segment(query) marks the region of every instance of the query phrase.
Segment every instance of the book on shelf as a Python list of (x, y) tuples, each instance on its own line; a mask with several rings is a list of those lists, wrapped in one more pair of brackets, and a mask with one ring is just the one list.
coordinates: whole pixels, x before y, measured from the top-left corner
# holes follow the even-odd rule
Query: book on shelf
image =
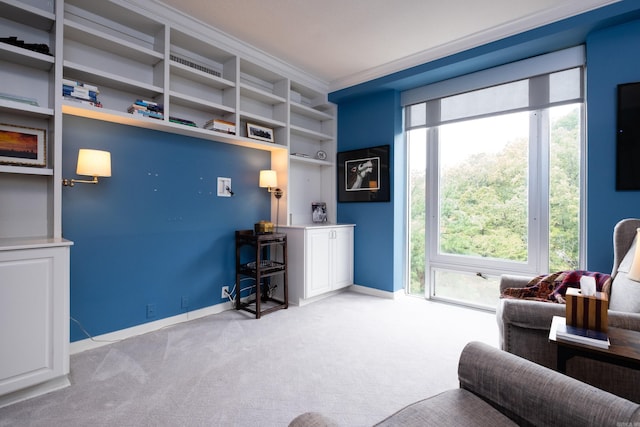
[(87, 100), (65, 95), (63, 98), (64, 100), (73, 102), (86, 105), (90, 105), (96, 107), (101, 108), (103, 107), (102, 103), (96, 100), (96, 101)]
[(68, 86), (72, 88), (80, 88), (92, 91), (99, 93), (99, 90), (97, 86), (88, 84), (86, 83), (68, 79), (62, 79), (63, 85), (64, 86)]
[(169, 119), (170, 122), (184, 125), (193, 127), (197, 127), (196, 123), (190, 120), (180, 118), (172, 116), (170, 116)]
[(203, 127), (204, 129), (227, 133), (232, 134), (236, 134), (236, 128), (235, 123), (219, 119), (212, 119), (207, 121)]
[(556, 339), (585, 345), (605, 349), (609, 349), (610, 343), (607, 333), (604, 332), (581, 328), (569, 325), (563, 322), (559, 322), (556, 331)]

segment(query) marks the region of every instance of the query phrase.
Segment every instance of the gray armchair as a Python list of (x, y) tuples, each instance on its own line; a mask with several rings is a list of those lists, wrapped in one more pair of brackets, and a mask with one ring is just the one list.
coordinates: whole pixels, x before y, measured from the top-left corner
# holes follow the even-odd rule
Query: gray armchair
[[(542, 365), (556, 369), (556, 352), (555, 345), (549, 342), (548, 337), (552, 316), (565, 316), (565, 306), (561, 304), (515, 299), (502, 299), (497, 308), (500, 345), (502, 349)], [(616, 225), (613, 232), (614, 258), (608, 316), (609, 326), (624, 328), (640, 331), (640, 283), (631, 281), (627, 276), (635, 249), (636, 229), (640, 227), (640, 219), (624, 219)], [(590, 360), (580, 357), (574, 357), (567, 362), (567, 374), (582, 381), (636, 402), (640, 402), (640, 371), (625, 368), (607, 363)], [(532, 277), (506, 275), (501, 278), (500, 290), (527, 286)]]

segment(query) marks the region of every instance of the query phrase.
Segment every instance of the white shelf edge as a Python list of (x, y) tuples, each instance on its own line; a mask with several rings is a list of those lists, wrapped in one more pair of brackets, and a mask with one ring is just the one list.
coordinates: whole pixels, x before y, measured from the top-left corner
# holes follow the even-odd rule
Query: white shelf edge
[(255, 114), (243, 111), (239, 111), (238, 114), (242, 117), (261, 123), (268, 124), (277, 127), (286, 127), (286, 124), (283, 122), (265, 117)]
[(286, 98), (278, 96), (264, 90), (257, 88), (245, 83), (240, 83), (240, 88), (241, 94), (249, 98), (258, 100), (264, 102), (278, 104), (282, 104), (286, 103)]
[(73, 242), (63, 238), (45, 237), (2, 237), (0, 240), (0, 251), (20, 250), (29, 249), (33, 249), (53, 247), (61, 247), (73, 245)]
[(183, 103), (194, 105), (211, 110), (222, 111), (228, 113), (234, 113), (235, 109), (217, 103), (209, 102), (200, 98), (195, 97), (174, 91), (169, 91), (170, 98), (175, 98), (177, 101), (169, 103), (171, 104), (175, 103), (179, 105), (184, 105)]
[(273, 152), (282, 150), (286, 151), (287, 147), (281, 145), (254, 140), (247, 138), (179, 124), (157, 119), (147, 118), (140, 118), (127, 113), (106, 109), (94, 107), (84, 107), (68, 102), (63, 102), (62, 107), (62, 112), (64, 114), (121, 124), (156, 130), (198, 138), (204, 139), (216, 142)]
[(296, 161), (296, 162), (312, 164), (327, 167), (331, 167), (335, 165), (331, 162), (325, 160), (321, 160), (310, 157), (304, 157), (298, 156), (291, 154), (290, 157), (291, 161)]
[(0, 165), (0, 173), (8, 173), (30, 175), (49, 176), (53, 176), (53, 169), (48, 168), (30, 167), (26, 166), (8, 165)]
[(296, 133), (301, 135), (319, 139), (329, 141), (334, 139), (333, 136), (311, 130), (298, 126), (294, 125), (290, 125), (290, 131), (295, 134)]
[(49, 118), (54, 115), (54, 110), (50, 108), (41, 107), (32, 105), (27, 103), (22, 103), (17, 101), (13, 101), (5, 99), (0, 99), (0, 111), (12, 112), (24, 115), (28, 115), (34, 117)]
[(335, 117), (323, 111), (317, 110), (313, 108), (300, 103), (294, 101), (290, 101), (291, 110), (299, 114), (315, 119), (322, 120), (326, 120), (326, 121), (335, 119)]
[(0, 42), (0, 58), (8, 58), (15, 61), (16, 63), (45, 71), (49, 70), (54, 66), (55, 58), (54, 56), (44, 54), (17, 46), (2, 42)]

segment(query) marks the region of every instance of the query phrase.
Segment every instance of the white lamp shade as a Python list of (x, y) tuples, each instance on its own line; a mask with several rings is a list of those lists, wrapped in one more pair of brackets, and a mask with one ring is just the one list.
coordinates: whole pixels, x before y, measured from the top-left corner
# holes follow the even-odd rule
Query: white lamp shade
[(628, 278), (635, 281), (640, 281), (640, 227), (636, 231), (636, 247), (633, 260), (627, 275)]
[(275, 170), (261, 170), (260, 173), (259, 183), (259, 187), (265, 188), (276, 187), (277, 185), (277, 174)]
[(111, 177), (111, 157), (110, 152), (100, 150), (84, 149), (80, 149), (78, 155), (77, 167), (76, 172), (79, 175), (84, 175), (98, 177)]

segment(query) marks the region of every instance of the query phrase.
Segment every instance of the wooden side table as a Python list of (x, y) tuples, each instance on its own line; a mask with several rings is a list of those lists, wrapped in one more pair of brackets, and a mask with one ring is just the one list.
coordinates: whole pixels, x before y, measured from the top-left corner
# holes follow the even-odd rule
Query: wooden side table
[[(235, 309), (247, 311), (255, 315), (256, 319), (260, 318), (262, 314), (267, 314), (276, 310), (288, 308), (287, 246), (287, 235), (283, 233), (273, 233), (257, 234), (252, 230), (239, 230), (235, 232), (236, 240), (236, 291)], [(241, 288), (240, 283), (243, 278), (251, 278), (255, 283), (255, 299), (245, 302), (241, 301)], [(283, 299), (279, 300), (271, 296), (268, 287), (273, 276), (282, 276), (283, 288)], [(241, 254), (243, 246), (250, 246), (253, 250), (253, 260), (242, 260)], [(267, 307), (262, 307), (263, 303), (274, 303)]]
[(579, 356), (614, 364), (633, 369), (640, 369), (640, 332), (621, 328), (609, 327), (607, 333), (609, 337), (610, 345), (608, 349), (604, 349), (566, 341), (560, 340), (556, 338), (556, 331), (559, 324), (564, 324), (566, 321), (565, 317), (554, 316), (552, 322), (549, 334), (549, 340), (555, 343), (557, 348), (557, 369), (559, 372), (566, 373), (566, 364), (569, 359), (575, 356)]

